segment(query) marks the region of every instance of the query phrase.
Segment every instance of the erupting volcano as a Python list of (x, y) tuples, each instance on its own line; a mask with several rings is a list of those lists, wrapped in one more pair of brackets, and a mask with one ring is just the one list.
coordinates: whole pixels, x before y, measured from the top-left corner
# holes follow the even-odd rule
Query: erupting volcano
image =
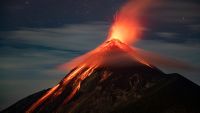
[[(137, 56), (137, 51), (134, 51), (134, 49), (127, 45), (116, 39), (112, 39), (112, 40), (107, 41), (94, 50), (70, 62), (63, 66), (64, 67), (72, 68), (73, 70), (57, 85), (52, 88), (36, 102), (35, 102), (27, 112), (28, 113), (30, 113), (36, 110), (41, 105), (43, 106), (41, 110), (47, 106), (51, 106), (55, 101), (60, 100), (59, 102), (59, 106), (66, 105), (76, 94), (80, 89), (82, 83), (86, 78), (90, 76), (98, 70), (107, 69), (111, 69), (116, 71), (118, 69), (120, 70), (124, 68), (125, 70), (130, 68), (137, 67), (154, 68), (149, 64), (143, 59), (142, 60), (138, 54)], [(102, 73), (100, 82), (101, 81), (103, 81), (110, 76), (113, 72), (106, 71)], [(63, 98), (63, 96), (64, 95), (67, 97)], [(55, 109), (59, 110), (59, 107)]]
[(130, 45), (136, 42), (141, 35), (142, 27), (138, 17), (142, 11), (146, 8), (150, 0), (140, 1), (139, 0), (133, 5), (133, 0), (129, 0), (131, 1), (125, 4), (117, 14), (109, 32), (108, 37), (105, 42), (104, 42), (95, 49), (83, 55), (68, 62), (59, 68), (66, 70), (71, 70), (58, 84), (51, 88), (37, 93), (26, 98), (3, 111), (6, 113), (51, 113), (178, 113), (198, 113), (199, 111), (198, 104), (200, 100), (199, 96), (200, 94), (200, 87), (192, 82), (177, 74), (165, 74), (153, 65), (159, 64), (167, 66), (169, 67), (188, 68), (186, 64), (177, 61), (173, 61), (131, 46)]
[(154, 66), (149, 63), (136, 48), (131, 47), (117, 39), (113, 39), (105, 42), (92, 51), (84, 55), (73, 60), (62, 66), (62, 68), (72, 68), (72, 70), (55, 86), (50, 89), (45, 90), (32, 95), (20, 101), (2, 112), (6, 113), (81, 113), (155, 113), (199, 113), (199, 103), (200, 87), (178, 74), (165, 74)]

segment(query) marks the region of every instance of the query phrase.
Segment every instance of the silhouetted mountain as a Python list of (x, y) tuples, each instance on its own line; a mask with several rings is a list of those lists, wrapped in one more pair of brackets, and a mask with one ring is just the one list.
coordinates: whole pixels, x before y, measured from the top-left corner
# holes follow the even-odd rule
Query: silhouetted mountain
[[(161, 71), (155, 67), (136, 57), (132, 58), (131, 54), (126, 54), (129, 48), (119, 42), (106, 42), (106, 45), (92, 53), (88, 59), (84, 60), (85, 62), (90, 61), (91, 58), (98, 60), (102, 59), (97, 56), (101, 55), (105, 58), (104, 63), (94, 68), (90, 68), (91, 64), (83, 67), (79, 66), (75, 68), (68, 74), (63, 79), (59, 84), (50, 89), (39, 92), (32, 95), (28, 97), (23, 99), (10, 107), (1, 112), (4, 113), (25, 113), (23, 112), (34, 113), (200, 113), (200, 87), (182, 76), (178, 74), (166, 74)], [(117, 58), (115, 57), (114, 61), (108, 63), (107, 60), (110, 61), (113, 57), (110, 56), (120, 55), (124, 57)], [(98, 55), (94, 57), (93, 53), (96, 55)], [(94, 61), (96, 63), (100, 62)]]

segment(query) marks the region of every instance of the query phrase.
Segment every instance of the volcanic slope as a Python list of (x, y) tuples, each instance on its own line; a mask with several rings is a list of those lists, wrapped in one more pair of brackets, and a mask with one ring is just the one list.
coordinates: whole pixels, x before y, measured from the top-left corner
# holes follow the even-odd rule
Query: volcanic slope
[(3, 111), (3, 113), (37, 113), (200, 113), (200, 87), (182, 76), (178, 74), (166, 74), (147, 62), (143, 59), (141, 59), (133, 49), (117, 40), (111, 40), (104, 43), (94, 50), (84, 56), (75, 63), (72, 63), (74, 67), (69, 74), (64, 77), (61, 82), (52, 88), (37, 93), (25, 98)]

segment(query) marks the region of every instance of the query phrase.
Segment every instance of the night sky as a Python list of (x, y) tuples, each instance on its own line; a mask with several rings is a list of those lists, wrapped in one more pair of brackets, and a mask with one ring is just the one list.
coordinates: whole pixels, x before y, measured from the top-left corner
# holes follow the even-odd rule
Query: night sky
[[(0, 111), (17, 101), (33, 93), (53, 86), (67, 74), (56, 69), (56, 67), (75, 57), (83, 54), (94, 48), (104, 41), (107, 35), (109, 27), (112, 23), (114, 14), (126, 0), (1, 0), (0, 3), (1, 7), (0, 14), (0, 92)], [(143, 23), (146, 27), (141, 40), (134, 46), (155, 52), (165, 56), (175, 58), (193, 65), (200, 70), (200, 0), (152, 0), (151, 7), (147, 13), (143, 14), (141, 18)], [(171, 70), (160, 68), (167, 73), (179, 73), (196, 83), (200, 85), (200, 75), (198, 70), (192, 70), (194, 71), (171, 69)]]

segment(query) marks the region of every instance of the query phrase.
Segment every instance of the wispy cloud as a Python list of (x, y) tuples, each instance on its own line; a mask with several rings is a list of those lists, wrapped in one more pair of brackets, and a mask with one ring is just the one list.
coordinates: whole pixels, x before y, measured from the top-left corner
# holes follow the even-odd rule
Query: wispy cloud
[(173, 38), (177, 37), (178, 34), (177, 33), (169, 32), (157, 32), (156, 35), (163, 38)]
[(82, 49), (86, 50), (90, 49), (94, 47), (98, 44), (100, 43), (100, 41), (104, 40), (106, 36), (106, 32), (108, 27), (108, 25), (99, 23), (92, 23), (88, 24), (76, 24), (64, 26), (60, 28), (56, 28), (30, 29), (25, 28), (17, 31), (8, 32), (6, 35), (6, 39), (10, 41), (14, 41), (20, 43), (32, 44), (37, 45), (41, 45), (43, 46), (56, 48), (63, 49), (84, 50)]
[(175, 23), (187, 23), (197, 22), (200, 17), (200, 15), (198, 11), (200, 10), (199, 4), (198, 4), (193, 1), (179, 1), (169, 0), (167, 1), (161, 1), (154, 4), (154, 8), (157, 9), (157, 10), (152, 13), (151, 12), (152, 16), (153, 17), (157, 20), (166, 22)]

